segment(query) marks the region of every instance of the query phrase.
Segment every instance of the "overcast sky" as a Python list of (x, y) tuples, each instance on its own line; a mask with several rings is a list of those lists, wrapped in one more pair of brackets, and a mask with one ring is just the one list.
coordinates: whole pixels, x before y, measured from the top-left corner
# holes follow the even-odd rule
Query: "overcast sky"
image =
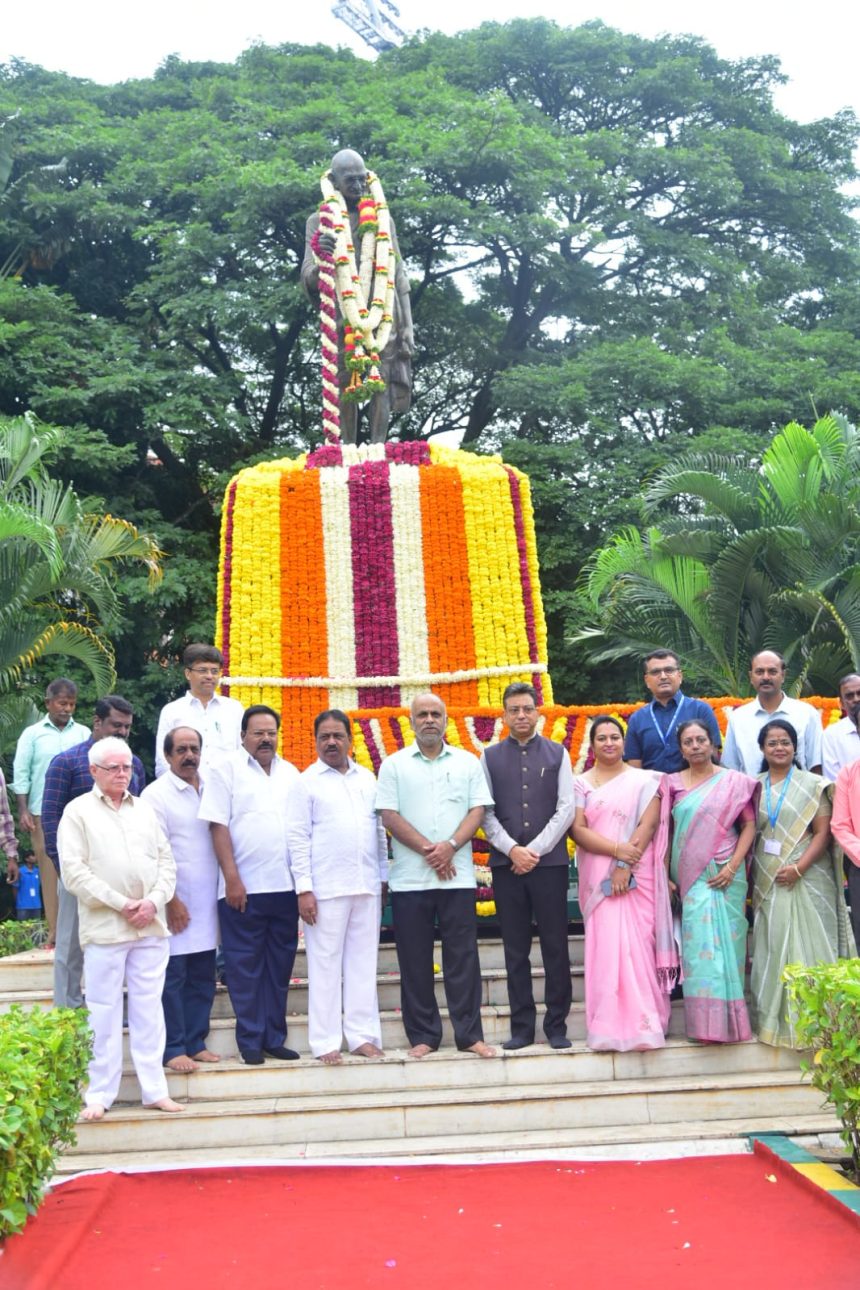
[[(105, 83), (150, 76), (167, 55), (175, 53), (186, 59), (232, 62), (250, 43), (280, 44), (284, 42), (341, 44), (372, 57), (366, 45), (330, 13), (331, 0), (230, 0), (209, 0), (152, 0), (140, 5), (124, 5), (115, 0), (42, 0), (37, 4), (8, 3), (0, 20), (0, 63), (13, 57)], [(850, 106), (860, 115), (860, 78), (857, 73), (860, 18), (849, 2), (829, 0), (775, 3), (770, 0), (724, 0), (718, 3), (692, 3), (688, 0), (603, 0), (599, 5), (585, 0), (538, 0), (520, 7), (512, 0), (470, 0), (468, 22), (462, 21), (466, 6), (456, 0), (395, 0), (401, 11), (400, 25), (410, 33), (430, 26), (450, 32), (487, 21), (539, 14), (573, 26), (595, 17), (622, 30), (653, 36), (663, 33), (693, 32), (711, 43), (724, 58), (776, 54), (791, 82), (778, 96), (779, 109), (800, 120), (811, 120)]]

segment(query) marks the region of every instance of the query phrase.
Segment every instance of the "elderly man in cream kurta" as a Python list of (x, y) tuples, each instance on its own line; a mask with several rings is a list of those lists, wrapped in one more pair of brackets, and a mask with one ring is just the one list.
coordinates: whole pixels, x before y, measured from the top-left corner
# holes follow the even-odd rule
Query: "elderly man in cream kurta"
[(175, 888), (175, 863), (154, 811), (127, 791), (132, 769), (132, 754), (125, 741), (110, 736), (93, 744), (90, 765), (94, 789), (70, 802), (62, 816), (57, 839), (65, 888), (77, 898), (87, 987), (86, 996), (94, 1042), (83, 1119), (100, 1120), (117, 1097), (122, 1071), (122, 1028), (123, 982), (127, 985), (130, 1050), (146, 1107), (172, 1113), (184, 1109), (169, 1097), (162, 1062), (166, 1034), (161, 999), (168, 956), (168, 931), (164, 909)]

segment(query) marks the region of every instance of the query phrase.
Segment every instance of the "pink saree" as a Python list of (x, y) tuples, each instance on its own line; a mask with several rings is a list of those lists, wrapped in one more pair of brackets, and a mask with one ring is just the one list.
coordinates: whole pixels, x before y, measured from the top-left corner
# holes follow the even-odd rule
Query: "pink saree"
[[(579, 897), (585, 922), (585, 986), (587, 1042), (591, 1049), (621, 1051), (663, 1047), (670, 1016), (670, 994), (678, 974), (678, 959), (673, 934), (669, 892), (664, 858), (668, 826), (667, 804), (663, 801), (658, 830), (635, 869), (637, 887), (620, 896), (604, 896), (600, 883), (610, 875), (614, 859), (577, 848), (576, 859), (579, 878)], [(614, 841), (628, 841), (652, 797), (662, 793), (662, 774), (631, 768), (599, 789), (591, 787), (582, 777), (576, 780), (576, 805), (583, 808), (588, 827)]]

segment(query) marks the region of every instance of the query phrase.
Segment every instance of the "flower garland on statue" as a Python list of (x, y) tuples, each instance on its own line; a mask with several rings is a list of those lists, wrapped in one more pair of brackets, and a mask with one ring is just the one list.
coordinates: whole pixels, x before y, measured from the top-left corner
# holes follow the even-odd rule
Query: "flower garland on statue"
[[(320, 226), (311, 243), (320, 268), (320, 312), (322, 333), (324, 426), (329, 442), (339, 435), (339, 415), (335, 425), (328, 412), (335, 392), (344, 402), (363, 402), (386, 388), (379, 370), (380, 356), (391, 336), (395, 283), (395, 257), (391, 236), (390, 216), (380, 180), (374, 173), (368, 172), (369, 197), (362, 198), (358, 205), (358, 233), (361, 238), (361, 267), (359, 271), (351, 235), (349, 211), (342, 193), (335, 189), (328, 171), (320, 180), (324, 199), (320, 207)], [(334, 298), (345, 322), (344, 349), (351, 380), (342, 392), (338, 390), (336, 341), (332, 320)], [(334, 256), (327, 255), (318, 244), (323, 231), (335, 234)]]

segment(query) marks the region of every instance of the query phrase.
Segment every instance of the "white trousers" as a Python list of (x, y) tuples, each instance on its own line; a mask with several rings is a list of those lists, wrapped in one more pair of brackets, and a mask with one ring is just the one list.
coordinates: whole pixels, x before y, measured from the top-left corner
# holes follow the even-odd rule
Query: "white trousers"
[(349, 895), (317, 900), (317, 922), (312, 926), (304, 925), (309, 984), (308, 1034), (311, 1053), (316, 1057), (341, 1049), (344, 1036), (350, 1051), (367, 1042), (382, 1047), (377, 990), (377, 969), (381, 911), (381, 897), (374, 895)]
[(84, 948), (84, 961), (87, 985), (86, 1002), (95, 1043), (89, 1068), (89, 1083), (85, 1096), (85, 1104), (110, 1107), (118, 1094), (122, 1072), (123, 1046), (123, 980), (126, 984), (130, 1051), (145, 1103), (152, 1103), (168, 1096), (167, 1083), (162, 1063), (165, 1045), (165, 1025), (161, 1000), (170, 945), (167, 937), (146, 937), (141, 939), (113, 944), (87, 944)]

